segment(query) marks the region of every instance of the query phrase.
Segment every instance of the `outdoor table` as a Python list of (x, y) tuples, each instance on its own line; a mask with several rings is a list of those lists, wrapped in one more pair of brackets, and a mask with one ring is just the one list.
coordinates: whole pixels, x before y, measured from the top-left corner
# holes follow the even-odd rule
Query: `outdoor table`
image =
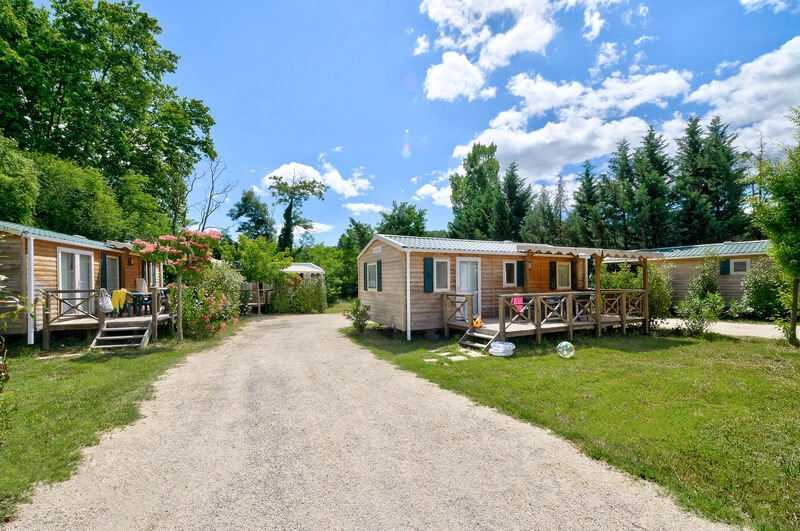
[(148, 292), (127, 292), (133, 301), (132, 305), (134, 310), (134, 315), (142, 315), (149, 308), (152, 314), (152, 295)]

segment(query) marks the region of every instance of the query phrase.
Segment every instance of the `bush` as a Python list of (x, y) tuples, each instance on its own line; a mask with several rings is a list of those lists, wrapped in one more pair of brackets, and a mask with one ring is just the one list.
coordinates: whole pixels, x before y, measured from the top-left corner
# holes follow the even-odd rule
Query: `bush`
[[(670, 316), (674, 294), (672, 283), (672, 271), (675, 267), (671, 265), (660, 267), (648, 262), (648, 310), (649, 320), (651, 325)], [(605, 289), (643, 289), (643, 278), (639, 267), (635, 273), (627, 262), (617, 266), (612, 266), (612, 271), (607, 267), (601, 270), (601, 286)]]
[(352, 308), (343, 312), (344, 316), (352, 322), (355, 329), (358, 334), (363, 333), (370, 318), (369, 310), (372, 308), (368, 305), (361, 305), (360, 300), (356, 299), (353, 303)]
[(718, 273), (720, 265), (720, 259), (714, 252), (708, 252), (701, 263), (698, 267), (699, 274), (691, 278), (688, 285), (688, 291), (687, 298), (692, 295), (703, 298), (710, 294), (719, 294), (719, 286)]
[[(240, 311), (239, 305), (240, 297), (240, 287), (244, 279), (240, 274), (225, 264), (216, 261), (203, 269), (197, 282), (183, 289), (183, 324), (184, 332), (188, 337), (201, 338), (208, 337), (237, 322)], [(173, 308), (177, 308), (177, 293), (174, 289), (169, 292), (170, 302)]]
[(785, 315), (787, 311), (782, 299), (782, 293), (788, 289), (788, 284), (783, 277), (779, 268), (770, 260), (760, 260), (754, 262), (751, 268), (744, 276), (742, 280), (743, 293), (742, 302), (747, 309), (747, 313), (759, 319), (770, 319)]
[(692, 336), (701, 334), (706, 331), (711, 322), (717, 321), (720, 317), (725, 307), (725, 301), (719, 293), (710, 293), (704, 297), (700, 297), (696, 295), (688, 295), (686, 299), (680, 302), (677, 310), (678, 316), (684, 320), (682, 328), (687, 334)]
[(276, 281), (270, 305), (271, 312), (280, 313), (322, 313), (327, 308), (325, 278), (320, 276), (307, 278), (301, 278), (294, 275), (281, 274)]

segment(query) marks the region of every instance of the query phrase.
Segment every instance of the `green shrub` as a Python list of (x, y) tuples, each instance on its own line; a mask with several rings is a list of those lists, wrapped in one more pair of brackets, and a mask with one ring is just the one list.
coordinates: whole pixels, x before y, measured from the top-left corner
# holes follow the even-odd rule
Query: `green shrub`
[(720, 258), (714, 253), (709, 251), (705, 256), (701, 263), (697, 268), (700, 272), (689, 280), (687, 299), (689, 295), (695, 295), (701, 299), (710, 294), (719, 293), (719, 286), (718, 273), (720, 265)]
[(758, 260), (753, 263), (751, 268), (744, 276), (742, 280), (743, 293), (742, 302), (747, 309), (747, 313), (761, 319), (768, 319), (785, 315), (786, 309), (782, 300), (781, 294), (788, 289), (788, 284), (783, 277), (779, 268), (770, 260)]
[(369, 310), (372, 308), (368, 305), (361, 305), (360, 300), (356, 299), (353, 303), (352, 308), (343, 312), (344, 316), (353, 323), (353, 326), (358, 334), (363, 333), (370, 318)]
[[(649, 320), (651, 325), (670, 316), (674, 294), (672, 283), (672, 271), (675, 267), (671, 264), (660, 267), (648, 262), (648, 310)], [(603, 289), (642, 289), (643, 285), (642, 268), (637, 268), (635, 273), (628, 262), (610, 267), (607, 266), (601, 270), (601, 285)]]
[(697, 295), (688, 295), (686, 299), (680, 302), (677, 310), (678, 316), (682, 318), (684, 322), (681, 329), (689, 335), (693, 336), (701, 334), (706, 331), (709, 325), (720, 318), (725, 307), (725, 301), (719, 293), (709, 293), (704, 298)]
[(325, 278), (321, 277), (300, 278), (294, 275), (281, 274), (276, 281), (270, 305), (271, 311), (275, 313), (322, 313), (327, 308)]
[[(198, 281), (183, 289), (183, 324), (184, 332), (187, 336), (197, 338), (208, 337), (237, 322), (240, 311), (239, 305), (241, 284), (244, 280), (242, 276), (224, 263), (214, 262), (201, 271)], [(171, 306), (177, 308), (177, 293), (173, 288), (169, 294)]]

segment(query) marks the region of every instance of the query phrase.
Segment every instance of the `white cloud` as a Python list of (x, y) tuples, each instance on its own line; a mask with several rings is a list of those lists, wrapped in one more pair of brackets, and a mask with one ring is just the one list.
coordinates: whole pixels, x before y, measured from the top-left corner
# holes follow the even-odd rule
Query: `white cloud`
[(772, 9), (774, 13), (778, 13), (789, 8), (790, 2), (782, 0), (739, 0), (741, 4), (745, 9), (748, 12), (758, 11), (764, 9)]
[(337, 146), (333, 148), (330, 150), (337, 153), (339, 153), (343, 151), (343, 146)]
[(275, 175), (290, 179), (294, 177), (304, 180), (316, 180), (322, 182), (335, 192), (347, 198), (357, 196), (373, 187), (369, 179), (362, 177), (360, 171), (355, 171), (351, 178), (345, 179), (333, 165), (324, 160), (324, 156), (320, 154), (321, 171), (307, 165), (295, 162), (285, 164), (267, 174), (262, 180), (262, 185), (265, 190), (272, 182), (271, 176)]
[(591, 71), (594, 77), (595, 76), (599, 75), (602, 68), (612, 66), (618, 63), (625, 52), (620, 52), (618, 48), (618, 43), (612, 42), (603, 42), (600, 46), (596, 60), (595, 67)]
[(737, 73), (725, 79), (712, 81), (699, 87), (687, 98), (689, 102), (704, 103), (711, 106), (708, 116), (719, 115), (734, 127), (751, 129), (742, 131), (742, 142), (754, 142), (758, 134), (777, 142), (789, 142), (791, 138), (792, 124), (784, 117), (789, 107), (797, 104), (797, 88), (800, 84), (800, 63), (797, 59), (800, 55), (800, 35), (788, 41), (777, 50), (763, 55), (748, 63), (743, 64)]
[(485, 78), (480, 69), (472, 64), (465, 56), (456, 52), (445, 52), (442, 57), (442, 63), (429, 67), (424, 84), (427, 99), (440, 99), (451, 102), (462, 95), (471, 101), (479, 97), (483, 99), (494, 97), (496, 88), (484, 88)]
[(384, 207), (379, 205), (368, 203), (346, 203), (342, 206), (351, 211), (355, 216), (359, 216), (370, 213), (380, 213), (388, 210)]
[(650, 42), (657, 40), (657, 37), (649, 35), (642, 35), (634, 41), (634, 45), (639, 46), (641, 46), (643, 43)]
[(600, 12), (595, 9), (590, 8), (586, 8), (584, 12), (584, 30), (583, 37), (589, 41), (593, 41), (599, 34), (605, 23), (600, 14)]
[(416, 56), (424, 54), (428, 52), (430, 48), (429, 38), (425, 35), (422, 35), (418, 37), (417, 36), (415, 48), (412, 55)]
[(413, 197), (413, 200), (420, 201), (427, 199), (431, 199), (435, 205), (451, 208), (451, 203), (450, 198), (451, 194), (451, 190), (449, 183), (443, 187), (438, 187), (430, 183), (424, 185), (416, 191)]

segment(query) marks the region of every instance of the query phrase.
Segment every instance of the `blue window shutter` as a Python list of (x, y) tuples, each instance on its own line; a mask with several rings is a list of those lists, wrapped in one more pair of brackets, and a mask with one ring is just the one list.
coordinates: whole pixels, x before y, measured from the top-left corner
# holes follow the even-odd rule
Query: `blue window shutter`
[(557, 290), (557, 262), (551, 261), (549, 264), (549, 284), (550, 290)]
[(368, 266), (366, 262), (363, 265), (363, 290), (366, 292), (368, 289)]
[(377, 290), (378, 292), (382, 291), (382, 267), (381, 260), (377, 260)]
[(430, 293), (434, 291), (433, 272), (434, 261), (432, 257), (427, 257), (423, 259), (423, 275), (424, 293)]
[(525, 277), (524, 279), (525, 271), (525, 261), (516, 261), (516, 285), (519, 287), (524, 287), (525, 283)]
[(730, 275), (730, 261), (731, 260), (727, 259), (726, 260), (722, 260), (720, 263), (720, 275)]

